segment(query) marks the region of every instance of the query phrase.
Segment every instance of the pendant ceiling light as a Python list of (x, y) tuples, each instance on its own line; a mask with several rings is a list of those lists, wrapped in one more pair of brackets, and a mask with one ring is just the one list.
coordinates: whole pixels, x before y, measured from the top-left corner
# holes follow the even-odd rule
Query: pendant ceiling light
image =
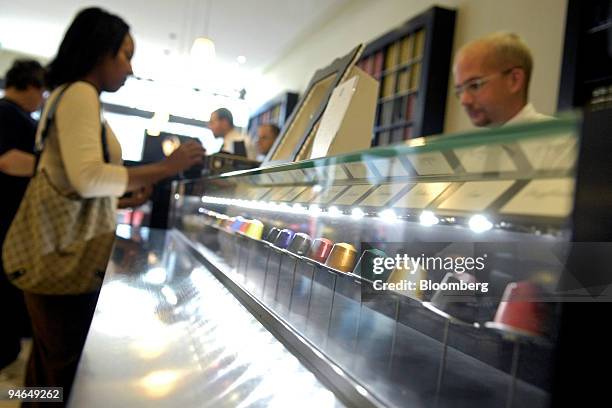
[(212, 7), (212, 0), (206, 0), (205, 7), (206, 5), (205, 13), (204, 36), (196, 38), (191, 49), (191, 55), (192, 59), (199, 63), (204, 63), (211, 62), (215, 59), (216, 55), (214, 42), (209, 37), (209, 26)]

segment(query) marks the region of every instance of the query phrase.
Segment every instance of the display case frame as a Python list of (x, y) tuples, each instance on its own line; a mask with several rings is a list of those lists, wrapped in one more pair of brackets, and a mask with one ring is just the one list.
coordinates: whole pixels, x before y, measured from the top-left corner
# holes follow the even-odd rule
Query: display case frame
[[(518, 336), (521, 330), (507, 330), (508, 325), (489, 325), (506, 282), (534, 279), (542, 269), (549, 270), (547, 291), (561, 272), (540, 259), (522, 258), (540, 245), (556, 245), (569, 240), (571, 210), (544, 217), (539, 211), (513, 214), (499, 210), (521, 194), (531, 182), (541, 180), (552, 186), (555, 178), (575, 178), (579, 120), (573, 117), (544, 122), (518, 125), (491, 130), (411, 140), (408, 144), (376, 148), (354, 153), (227, 174), (176, 186), (173, 219), (176, 227), (205, 259), (217, 259), (216, 269), (261, 306), (262, 319), (272, 321), (271, 325), (289, 326), (287, 343), (306, 344), (329, 358), (342, 372), (330, 375), (331, 383), (349, 378), (373, 396), (375, 405), (396, 406), (437, 401), (438, 406), (456, 406), (461, 389), (472, 390), (466, 406), (516, 404), (539, 407), (547, 405), (553, 392), (551, 363), (555, 350), (557, 325), (547, 326), (547, 335)], [(369, 296), (368, 288), (374, 289), (373, 281), (355, 272), (346, 273), (325, 262), (319, 262), (291, 252), (286, 246), (249, 236), (246, 221), (237, 216), (260, 219), (267, 227), (287, 228), (363, 248), (368, 243), (391, 254), (404, 247), (416, 251), (440, 251), (455, 254), (462, 242), (476, 241), (495, 258), (497, 271), (489, 273), (497, 300), (483, 299), (472, 322), (453, 318), (453, 313), (438, 313), (433, 293), (392, 292), (385, 296)], [(362, 204), (380, 188), (398, 183), (403, 187), (390, 192), (398, 198), (412, 191), (414, 184), (452, 183), (458, 187), (480, 182), (503, 184), (510, 180), (514, 184), (490, 196), (490, 186), (475, 207), (440, 206), (462, 190), (448, 187), (426, 205), (399, 207), (396, 199), (375, 201), (371, 206)], [(433, 174), (420, 158), (430, 158), (438, 152), (452, 172)], [(475, 170), (462, 152), (467, 149), (485, 156), (484, 165)], [(487, 231), (481, 231), (471, 222), (474, 215), (485, 215), (492, 222)], [(554, 200), (572, 203), (575, 194), (571, 191), (553, 191)], [(507, 268), (508, 253), (521, 256), (521, 268)], [(557, 297), (546, 294), (552, 315), (558, 316)], [(428, 224), (419, 217), (426, 211), (436, 214), (437, 224)], [(402, 374), (418, 368), (421, 379), (405, 380)], [(444, 274), (430, 269), (427, 276), (439, 282)], [(394, 210), (394, 218), (387, 218), (387, 210)], [(397, 394), (387, 392), (389, 387), (399, 390)], [(424, 244), (433, 240), (434, 250)], [(421, 351), (413, 355), (415, 343)], [(516, 166), (509, 170), (508, 160)], [(427, 364), (415, 366), (417, 360)]]
[[(335, 87), (345, 80), (350, 70), (361, 54), (363, 46), (359, 45), (346, 55), (335, 60), (329, 66), (316, 71), (278, 137), (265, 158), (264, 163), (277, 163), (294, 161), (313, 135)], [(312, 106), (308, 105), (312, 95), (324, 81), (330, 81), (322, 95), (319, 103)], [(305, 110), (308, 106), (312, 112), (305, 118)], [(295, 128), (298, 121), (303, 125), (303, 130)]]

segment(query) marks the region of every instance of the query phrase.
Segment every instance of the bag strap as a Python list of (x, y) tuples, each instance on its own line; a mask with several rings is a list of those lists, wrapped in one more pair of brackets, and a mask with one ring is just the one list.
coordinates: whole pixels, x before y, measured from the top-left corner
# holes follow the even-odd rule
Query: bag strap
[[(41, 132), (41, 136), (40, 143), (37, 143), (35, 147), (35, 172), (37, 172), (39, 162), (41, 158), (44, 147), (45, 141), (47, 139), (49, 131), (53, 122), (58, 105), (61, 98), (66, 91), (72, 84), (72, 82), (60, 90), (58, 95), (53, 102), (47, 111), (46, 120), (44, 123), (44, 127)], [(108, 149), (106, 130), (105, 124), (101, 122), (101, 139), (104, 163), (110, 163), (110, 157)]]

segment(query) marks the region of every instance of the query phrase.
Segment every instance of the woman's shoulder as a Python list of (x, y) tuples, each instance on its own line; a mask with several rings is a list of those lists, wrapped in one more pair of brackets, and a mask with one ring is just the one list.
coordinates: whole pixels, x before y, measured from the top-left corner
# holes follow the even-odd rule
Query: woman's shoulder
[(98, 99), (98, 94), (97, 90), (94, 85), (88, 82), (84, 81), (77, 81), (70, 84), (64, 85), (66, 95), (81, 96), (87, 98), (92, 98), (96, 100)]
[(76, 81), (76, 82), (62, 86), (54, 90), (49, 99), (50, 103), (61, 95), (61, 99), (58, 102), (58, 110), (63, 111), (66, 109), (72, 110), (95, 109), (99, 109), (99, 96), (95, 87), (90, 83), (83, 81)]

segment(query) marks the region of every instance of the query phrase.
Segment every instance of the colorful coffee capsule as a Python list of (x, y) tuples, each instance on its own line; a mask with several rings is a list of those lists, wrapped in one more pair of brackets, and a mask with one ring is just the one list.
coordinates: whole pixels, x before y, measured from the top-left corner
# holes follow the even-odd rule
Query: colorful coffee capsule
[(292, 240), (295, 234), (292, 230), (286, 229), (282, 229), (284, 230), (281, 230), (278, 236), (274, 242), (274, 245), (279, 248), (285, 249), (288, 247)]
[(546, 313), (545, 305), (541, 302), (536, 301), (537, 297), (542, 294), (539, 287), (533, 283), (525, 281), (521, 282), (511, 283), (506, 286), (502, 299), (498, 307), (495, 315), (494, 322), (487, 322), (485, 326), (511, 333), (527, 336), (541, 336), (544, 332)]
[(245, 220), (243, 224), (240, 226), (239, 230), (240, 232), (245, 234), (252, 222), (252, 220)]
[(254, 219), (250, 223), (247, 230), (246, 231), (246, 235), (254, 239), (259, 240), (262, 238), (262, 237), (264, 226), (262, 222), (258, 220)]
[(415, 270), (413, 266), (409, 266), (406, 268), (396, 268), (392, 271), (387, 280), (388, 283), (400, 284), (403, 289), (396, 291), (412, 298), (419, 300), (423, 300), (423, 292), (420, 288), (420, 281), (427, 279), (427, 272), (419, 265)]
[(324, 263), (328, 257), (331, 251), (333, 246), (333, 242), (328, 239), (324, 238), (318, 238), (313, 241), (311, 248), (308, 253), (308, 258), (309, 258), (321, 263)]
[(289, 251), (298, 255), (302, 256), (306, 254), (310, 248), (312, 241), (309, 235), (302, 233), (296, 233), (291, 243), (288, 248)]
[(236, 232), (240, 230), (240, 228), (244, 223), (246, 221), (243, 217), (239, 216), (237, 218), (236, 216), (230, 227), (230, 229), (232, 232)]
[(350, 244), (346, 243), (336, 243), (333, 247), (325, 263), (325, 265), (337, 270), (348, 273), (352, 271), (356, 261), (357, 252), (354, 246)]
[(364, 251), (358, 261), (353, 271), (353, 274), (360, 276), (371, 281), (378, 280), (386, 281), (390, 273), (390, 272), (382, 267), (382, 265), (378, 266), (377, 267), (375, 259), (379, 258), (384, 260), (387, 256), (385, 252), (374, 248), (375, 249), (369, 249)]
[(275, 227), (272, 227), (268, 232), (264, 240), (268, 242), (273, 243), (275, 242), (280, 232), (280, 229)]

